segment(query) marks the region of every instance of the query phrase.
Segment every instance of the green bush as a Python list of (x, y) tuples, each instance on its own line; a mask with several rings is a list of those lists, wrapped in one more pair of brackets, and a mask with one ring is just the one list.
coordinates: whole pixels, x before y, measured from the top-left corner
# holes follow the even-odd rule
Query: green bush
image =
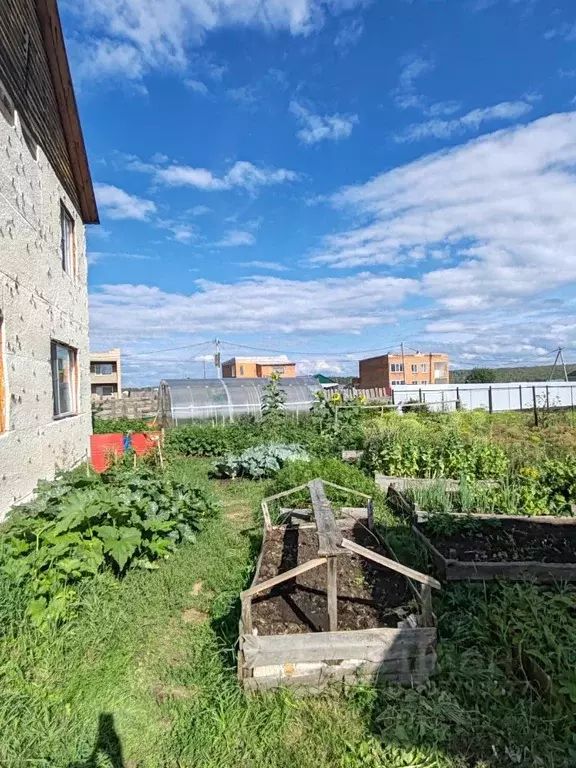
[(155, 429), (150, 427), (146, 419), (131, 419), (127, 418), (109, 419), (104, 419), (96, 417), (93, 420), (93, 434), (123, 433), (124, 434), (134, 432), (147, 432)]
[(342, 449), (362, 448), (364, 437), (361, 427), (348, 428), (337, 435), (319, 432), (318, 424), (310, 417), (298, 419), (287, 416), (280, 424), (277, 420), (273, 425), (265, 421), (255, 422), (240, 421), (225, 425), (216, 426), (206, 423), (171, 428), (166, 431), (166, 450), (180, 455), (188, 456), (220, 457), (230, 454), (237, 454), (246, 449), (269, 443), (296, 444), (302, 445), (311, 456), (338, 456)]
[(137, 470), (116, 466), (103, 475), (85, 476), (79, 473), (70, 473), (53, 482), (40, 484), (35, 501), (15, 509), (0, 540), (0, 571), (18, 588), (24, 588), (29, 595), (27, 613), (39, 625), (72, 617), (78, 582), (107, 568), (119, 575), (131, 566), (155, 569), (157, 559), (167, 558), (180, 542), (193, 541), (205, 519), (215, 514), (218, 506), (205, 492), (176, 481), (152, 468), (141, 465)]
[(405, 430), (390, 430), (373, 436), (367, 440), (361, 465), (371, 472), (378, 471), (391, 476), (458, 478), (462, 476), (472, 479), (482, 479), (503, 477), (507, 472), (509, 463), (504, 451), (498, 446), (480, 439), (465, 439), (454, 430), (442, 430), (435, 433), (424, 430), (418, 433), (414, 428)]
[(272, 477), (285, 465), (291, 462), (298, 461), (303, 462), (308, 461), (308, 454), (298, 445), (270, 444), (248, 449), (237, 456), (229, 455), (214, 465), (213, 473), (216, 477), (225, 478), (235, 478), (240, 477), (257, 480)]

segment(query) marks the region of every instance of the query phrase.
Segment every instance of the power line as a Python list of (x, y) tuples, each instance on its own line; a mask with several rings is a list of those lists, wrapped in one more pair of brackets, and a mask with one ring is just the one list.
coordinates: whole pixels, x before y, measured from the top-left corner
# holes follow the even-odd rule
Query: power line
[[(357, 355), (371, 352), (391, 350), (400, 345), (400, 340), (390, 346), (384, 347), (383, 346), (369, 349), (350, 351), (337, 350), (323, 351), (301, 351), (289, 350), (291, 355), (331, 355), (335, 354), (342, 355)], [(253, 346), (220, 340), (223, 345), (245, 349), (282, 354), (286, 354), (286, 350), (274, 349), (263, 347)]]
[(213, 340), (207, 340), (194, 344), (190, 344), (176, 347), (168, 348), (161, 350), (155, 350), (143, 352), (130, 353), (126, 353), (122, 355), (123, 359), (127, 358), (150, 355), (161, 354), (165, 352), (177, 351), (178, 350), (195, 348), (201, 346), (213, 343)]

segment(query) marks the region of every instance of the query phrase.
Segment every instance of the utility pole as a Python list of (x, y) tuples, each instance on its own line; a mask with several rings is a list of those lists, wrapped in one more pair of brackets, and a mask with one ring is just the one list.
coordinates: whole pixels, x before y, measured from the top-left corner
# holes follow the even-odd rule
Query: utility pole
[(206, 379), (207, 377), (206, 361), (204, 358), (203, 363), (203, 378)]
[(564, 378), (565, 381), (568, 382), (568, 376), (564, 359), (562, 347), (559, 346), (556, 352), (556, 355), (551, 374), (550, 373), (549, 381), (552, 381), (553, 379), (556, 367), (559, 361), (561, 362), (563, 368)]

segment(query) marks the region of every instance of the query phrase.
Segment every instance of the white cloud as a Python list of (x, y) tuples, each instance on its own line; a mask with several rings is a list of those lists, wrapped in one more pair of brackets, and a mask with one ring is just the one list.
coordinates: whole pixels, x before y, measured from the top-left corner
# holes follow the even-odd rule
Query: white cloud
[(158, 256), (149, 255), (134, 253), (101, 252), (88, 250), (87, 259), (88, 263), (92, 265), (106, 259), (112, 258), (113, 259), (142, 260), (158, 260)]
[(185, 85), (194, 92), (199, 94), (205, 96), (209, 95), (209, 90), (207, 86), (202, 81), (191, 79), (185, 80)]
[(504, 102), (489, 107), (475, 109), (457, 118), (446, 120), (434, 119), (423, 123), (410, 125), (405, 131), (395, 136), (396, 142), (408, 142), (417, 141), (428, 137), (445, 138), (471, 131), (477, 131), (483, 123), (498, 120), (514, 120), (525, 115), (532, 110), (532, 104), (522, 101), (515, 102)]
[(249, 246), (255, 244), (256, 240), (253, 234), (250, 232), (238, 230), (232, 230), (227, 232), (220, 241), (216, 243), (216, 246), (221, 247), (228, 247)]
[(279, 272), (284, 272), (289, 271), (289, 267), (277, 262), (257, 260), (242, 262), (238, 266), (249, 268), (261, 269), (270, 271)]
[(454, 312), (484, 312), (499, 306), (513, 306), (527, 297), (576, 280), (576, 219), (573, 208), (576, 197), (576, 112), (545, 117), (528, 125), (500, 131), (452, 149), (437, 153), (380, 175), (365, 184), (345, 188), (333, 197), (333, 205), (362, 217), (363, 224), (324, 238), (323, 248), (312, 257), (315, 262), (340, 267), (405, 263), (426, 259), (424, 269), (434, 265), (429, 256), (448, 247), (457, 265), (425, 272), (421, 280), (423, 292), (446, 310)]
[(211, 210), (208, 206), (202, 205), (198, 205), (191, 208), (189, 212), (192, 216), (196, 217), (205, 215), (211, 212)]
[(391, 93), (395, 103), (400, 109), (415, 108), (424, 108), (426, 104), (424, 97), (418, 93), (416, 86), (416, 80), (422, 76), (434, 70), (435, 65), (432, 59), (413, 54), (409, 54), (401, 59), (402, 68), (400, 73), (398, 86)]
[[(123, 56), (130, 61), (132, 72), (137, 72), (140, 77), (144, 71), (154, 68), (175, 67), (183, 69), (189, 57), (189, 49), (202, 43), (207, 33), (227, 27), (241, 26), (268, 31), (288, 30), (292, 35), (305, 35), (321, 27), (327, 14), (336, 15), (357, 5), (364, 0), (219, 0), (215, 3), (211, 0), (117, 0), (66, 0), (67, 9), (81, 17), (85, 30), (102, 38), (105, 45), (131, 47), (135, 53), (124, 51)], [(96, 77), (100, 74), (97, 67), (92, 67), (91, 74)], [(110, 75), (111, 69), (108, 63), (102, 73)], [(118, 76), (124, 76), (119, 65), (116, 69)]]
[(350, 115), (335, 114), (322, 116), (314, 114), (298, 102), (292, 101), (290, 105), (290, 111), (295, 115), (302, 127), (296, 134), (304, 144), (313, 144), (323, 140), (341, 140), (350, 136), (354, 125), (358, 123), (358, 116), (354, 114)]
[(258, 187), (298, 180), (298, 174), (287, 169), (259, 168), (247, 161), (237, 161), (223, 177), (215, 176), (209, 169), (174, 165), (164, 168), (155, 168), (155, 179), (169, 186), (189, 186), (205, 190), (217, 191), (241, 188), (253, 191)]
[(91, 328), (94, 335), (117, 343), (134, 338), (179, 333), (185, 327), (189, 333), (204, 333), (214, 335), (215, 329), (220, 333), (239, 333), (265, 330), (271, 333), (311, 332), (354, 333), (391, 321), (391, 309), (399, 306), (408, 294), (419, 290), (416, 280), (366, 274), (351, 277), (301, 281), (266, 276), (249, 278), (238, 283), (217, 283), (204, 280), (195, 280), (195, 290), (189, 294), (166, 292), (157, 287), (138, 285), (105, 285), (91, 295)]
[(107, 216), (112, 219), (127, 219), (146, 220), (150, 215), (156, 211), (156, 206), (154, 202), (131, 195), (119, 188), (112, 185), (101, 183), (95, 183), (95, 190), (98, 204), (104, 211)]
[(563, 22), (559, 27), (547, 30), (544, 35), (545, 39), (550, 40), (559, 37), (567, 41), (576, 41), (576, 22), (572, 23)]
[[(128, 82), (133, 85), (142, 80), (145, 70), (145, 65), (138, 49), (129, 43), (111, 39), (88, 39), (81, 43), (73, 42), (71, 46), (71, 55), (74, 65), (74, 74), (80, 83), (94, 79), (104, 79), (122, 77), (123, 82)], [(145, 91), (142, 85), (137, 85), (139, 89)]]
[(358, 43), (364, 31), (364, 25), (361, 18), (357, 18), (343, 22), (334, 40), (334, 45), (342, 51), (346, 51)]

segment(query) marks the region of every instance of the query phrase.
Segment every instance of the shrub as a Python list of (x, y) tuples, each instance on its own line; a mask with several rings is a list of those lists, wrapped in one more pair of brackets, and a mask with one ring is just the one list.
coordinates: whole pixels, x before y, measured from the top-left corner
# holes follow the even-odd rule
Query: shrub
[(241, 477), (258, 480), (271, 477), (286, 464), (295, 461), (308, 461), (308, 454), (298, 445), (270, 444), (248, 449), (237, 456), (229, 455), (214, 465), (213, 474), (221, 478), (232, 478)]
[(131, 566), (155, 569), (157, 559), (167, 558), (180, 542), (193, 541), (204, 520), (216, 513), (216, 503), (203, 491), (173, 480), (167, 475), (142, 465), (137, 469), (126, 469), (118, 465), (108, 473), (87, 477), (77, 473), (70, 473), (51, 483), (40, 484), (35, 501), (15, 510), (0, 541), (0, 568), (3, 574), (17, 586), (26, 588), (29, 595), (27, 614), (39, 625), (72, 617), (78, 581), (107, 568), (119, 575)]
[(141, 432), (147, 432), (154, 428), (149, 425), (147, 419), (131, 419), (127, 418), (109, 419), (104, 419), (96, 417), (93, 420), (93, 430), (94, 434), (120, 433)]

